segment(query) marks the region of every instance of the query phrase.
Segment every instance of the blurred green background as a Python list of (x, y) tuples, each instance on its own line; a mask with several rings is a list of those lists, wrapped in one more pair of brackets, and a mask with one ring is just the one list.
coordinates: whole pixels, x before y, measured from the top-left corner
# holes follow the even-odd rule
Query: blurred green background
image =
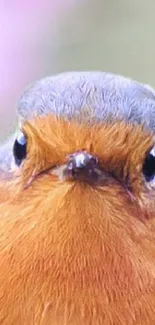
[(17, 118), (16, 112), (17, 102), (24, 87), (37, 79), (53, 74), (69, 70), (100, 70), (112, 72), (124, 75), (149, 84), (155, 88), (154, 66), (155, 48), (154, 40), (155, 20), (155, 1), (151, 0), (74, 0), (63, 0), (59, 1), (45, 0), (40, 0), (22, 3), (17, 1), (16, 8), (13, 2), (8, 8), (0, 5), (0, 23), (1, 27), (0, 42), (1, 49), (0, 60), (1, 77), (0, 82), (1, 87), (0, 92), (0, 139), (1, 143), (16, 128)]

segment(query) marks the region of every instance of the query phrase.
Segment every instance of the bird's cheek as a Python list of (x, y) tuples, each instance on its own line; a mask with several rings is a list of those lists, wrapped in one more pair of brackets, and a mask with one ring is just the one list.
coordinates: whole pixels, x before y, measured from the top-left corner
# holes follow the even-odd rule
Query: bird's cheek
[(146, 190), (140, 190), (139, 193), (136, 193), (135, 198), (141, 211), (141, 216), (142, 214), (143, 218), (150, 219), (155, 218), (155, 190), (148, 190), (144, 189)]

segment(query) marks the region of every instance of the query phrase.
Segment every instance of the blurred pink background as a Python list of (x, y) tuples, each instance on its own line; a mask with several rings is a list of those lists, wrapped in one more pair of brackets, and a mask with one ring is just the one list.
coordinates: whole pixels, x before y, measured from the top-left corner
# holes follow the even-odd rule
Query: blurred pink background
[(54, 61), (55, 51), (58, 46), (59, 40), (59, 28), (64, 17), (69, 14), (69, 10), (76, 4), (76, 0), (30, 0), (26, 1), (14, 0), (8, 2), (4, 0), (0, 2), (0, 130), (1, 138), (3, 138), (14, 129), (16, 122), (16, 115), (15, 113), (16, 103), (24, 87), (31, 82), (48, 74), (54, 73)]

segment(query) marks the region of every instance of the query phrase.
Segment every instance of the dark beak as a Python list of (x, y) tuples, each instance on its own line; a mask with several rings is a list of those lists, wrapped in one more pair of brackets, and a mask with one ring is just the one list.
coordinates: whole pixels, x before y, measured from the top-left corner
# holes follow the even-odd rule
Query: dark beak
[(97, 157), (85, 151), (80, 151), (73, 154), (71, 154), (68, 158), (68, 163), (66, 164), (66, 168), (64, 171), (67, 177), (72, 179), (81, 181), (89, 183), (96, 183), (98, 180), (101, 174), (101, 170), (100, 170)]

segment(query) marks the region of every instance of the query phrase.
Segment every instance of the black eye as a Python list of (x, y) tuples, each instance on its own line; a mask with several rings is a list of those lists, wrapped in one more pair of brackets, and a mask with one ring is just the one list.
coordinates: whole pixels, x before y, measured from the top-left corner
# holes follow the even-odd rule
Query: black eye
[(147, 182), (148, 182), (152, 181), (155, 177), (155, 148), (153, 148), (147, 155), (144, 162), (143, 167), (143, 173)]
[(15, 159), (15, 163), (19, 166), (23, 160), (24, 159), (26, 158), (26, 145), (27, 143), (25, 135), (21, 132), (20, 132), (19, 136), (17, 138), (14, 143), (13, 150), (14, 157)]

